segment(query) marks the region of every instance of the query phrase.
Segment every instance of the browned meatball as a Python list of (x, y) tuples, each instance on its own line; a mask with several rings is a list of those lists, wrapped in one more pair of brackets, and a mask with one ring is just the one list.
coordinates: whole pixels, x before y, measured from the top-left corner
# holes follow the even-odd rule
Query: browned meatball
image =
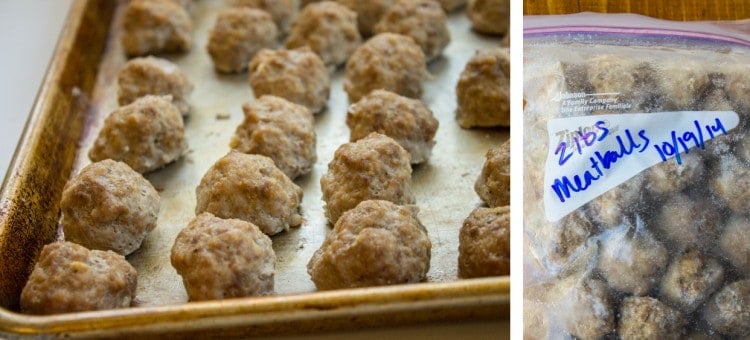
[(373, 31), (380, 33), (388, 32), (402, 34), (411, 37), (421, 47), (428, 62), (434, 59), (440, 55), (450, 41), (450, 34), (447, 27), (447, 18), (439, 3), (433, 0), (400, 0), (391, 6), (385, 14), (375, 26)]
[(694, 250), (690, 250), (682, 254), (675, 258), (668, 268), (664, 277), (661, 282), (660, 291), (661, 298), (667, 303), (687, 313), (691, 313), (697, 309), (706, 299), (718, 289), (723, 281), (724, 274), (724, 270), (721, 264), (715, 259)]
[(316, 137), (313, 122), (313, 115), (306, 107), (292, 103), (282, 98), (271, 96), (263, 96), (258, 99), (242, 106), (245, 116), (244, 121), (238, 126), (230, 142), (230, 147), (243, 153), (258, 154), (270, 157), (278, 168), (291, 179), (309, 173), (317, 158), (316, 151)]
[(477, 31), (482, 33), (502, 35), (508, 32), (510, 20), (510, 0), (468, 0), (467, 11), (467, 15), (472, 23), (472, 27)]
[(539, 222), (540, 232), (539, 236), (543, 243), (542, 246), (547, 256), (555, 266), (564, 266), (585, 244), (590, 237), (594, 236), (597, 229), (585, 214), (580, 210), (576, 210), (554, 223)]
[(372, 38), (359, 47), (349, 59), (346, 66), (344, 88), (348, 95), (349, 100), (352, 104), (375, 89), (384, 89), (410, 98), (420, 98), (422, 94), (422, 81), (427, 75), (424, 53), (412, 38), (403, 35), (391, 33), (381, 33)]
[(328, 165), (328, 172), (321, 177), (322, 198), (325, 203), (325, 213), (330, 222), (334, 224), (344, 212), (355, 207), (362, 201), (374, 199), (385, 200), (400, 204), (413, 204), (415, 200), (411, 188), (411, 168), (408, 154), (396, 141), (382, 134), (372, 133), (367, 137), (358, 141), (341, 145), (336, 151), (333, 159)]
[(340, 3), (351, 9), (357, 13), (357, 18), (359, 31), (362, 36), (367, 37), (371, 36), (373, 33), (373, 29), (375, 25), (385, 13), (391, 5), (392, 6), (397, 0), (336, 0)]
[(307, 46), (313, 51), (318, 54), (326, 65), (334, 67), (343, 64), (361, 43), (362, 39), (357, 28), (356, 13), (344, 6), (333, 1), (323, 1), (318, 3), (314, 3), (304, 8), (293, 26), (285, 44), (289, 49)]
[(750, 222), (745, 215), (737, 215), (731, 217), (727, 223), (719, 239), (719, 245), (722, 255), (735, 267), (746, 276), (750, 276), (750, 245)]
[(426, 229), (421, 224), (417, 217), (417, 208), (411, 207), (399, 206), (388, 201), (376, 200), (369, 200), (362, 202), (352, 209), (343, 214), (318, 250), (314, 254), (307, 266), (310, 275), (317, 288), (321, 290), (410, 283), (424, 281), (429, 268), (431, 245)]
[(273, 292), (275, 263), (276, 258), (272, 245), (271, 239), (252, 223), (236, 219), (221, 219), (209, 213), (202, 213), (195, 217), (177, 236), (171, 251), (171, 264), (182, 278), (190, 300), (195, 301), (240, 297), (269, 294)]
[(136, 58), (127, 62), (119, 72), (118, 77), (118, 102), (120, 106), (129, 104), (141, 97), (148, 95), (155, 95), (159, 96), (172, 95), (172, 103), (185, 115), (189, 112), (189, 106), (187, 99), (193, 89), (193, 85), (184, 73), (178, 66), (168, 60), (149, 56), (144, 58)]
[(273, 160), (265, 156), (244, 154), (236, 151), (232, 151), (220, 159), (206, 172), (196, 190), (197, 202), (195, 213), (210, 212), (218, 217), (227, 219), (235, 218), (255, 224), (267, 235), (273, 235), (285, 230), (292, 226), (299, 226), (302, 222), (302, 218), (299, 212), (299, 207), (303, 194), (302, 189), (291, 181), (286, 175), (274, 165)]
[(371, 133), (376, 132), (387, 135), (395, 140), (410, 153), (412, 165), (425, 162), (429, 159), (434, 143), (434, 139), (439, 123), (434, 117), (432, 111), (420, 100), (407, 98), (385, 90), (375, 90), (348, 108), (346, 122), (350, 129), (350, 141), (356, 141), (365, 137)]
[(480, 207), (473, 210), (463, 223), (459, 236), (458, 276), (465, 278), (506, 275), (510, 275), (510, 206), (501, 206), (503, 207), (487, 208)]
[(624, 224), (609, 231), (601, 242), (598, 266), (599, 271), (613, 289), (638, 296), (646, 294), (660, 279), (667, 264), (668, 258), (667, 248), (662, 244), (645, 228), (641, 226), (637, 227), (628, 224)]
[(156, 227), (160, 198), (153, 186), (140, 174), (131, 169), (127, 164), (107, 159), (84, 167), (81, 172), (65, 184), (61, 202), (62, 217), (61, 222), (66, 240), (72, 241), (91, 249), (112, 250), (125, 256), (139, 248), (146, 235)]
[(319, 113), (325, 108), (330, 92), (331, 78), (325, 65), (318, 55), (313, 52), (307, 47), (297, 49), (291, 50), (279, 50), (275, 51), (266, 49), (259, 51), (251, 61), (249, 65), (249, 83), (256, 98), (265, 95), (274, 95), (307, 107), (314, 113)]
[(509, 49), (497, 47), (477, 51), (473, 57), (469, 60), (461, 74), (456, 86), (457, 106), (456, 114), (459, 125), (464, 128), (502, 126), (510, 126), (510, 113), (509, 92), (510, 70)]
[(231, 0), (233, 6), (241, 6), (261, 9), (269, 13), (272, 17), (280, 33), (284, 35), (288, 32), (291, 25), (296, 19), (299, 12), (299, 0)]
[(47, 245), (43, 248), (36, 264), (21, 294), (20, 302), (22, 311), (34, 314), (51, 314), (99, 310), (129, 307), (135, 295), (137, 283), (137, 272), (126, 260), (123, 256), (110, 251), (89, 250), (82, 246), (69, 242), (56, 242)]
[(588, 211), (591, 221), (595, 223), (599, 228), (606, 229), (615, 227), (621, 224), (624, 218), (629, 217), (636, 210), (643, 195), (643, 191), (644, 175), (636, 175), (623, 183), (599, 196), (587, 204)]
[(730, 284), (724, 287), (715, 294), (707, 301), (703, 310), (703, 317), (710, 327), (717, 332), (727, 336), (738, 337), (746, 336), (750, 334), (750, 280), (742, 280)]
[(510, 204), (510, 140), (508, 140), (496, 148), (491, 148), (486, 154), (486, 159), (481, 173), (477, 179), (474, 186), (475, 190), (482, 200), (491, 207), (501, 206)]
[(137, 172), (144, 173), (158, 169), (180, 158), (187, 147), (184, 131), (184, 123), (178, 108), (169, 101), (169, 97), (148, 96), (139, 98), (130, 104), (114, 110), (106, 119), (89, 153), (89, 158), (93, 161), (100, 161), (108, 158), (126, 163)]
[(652, 223), (653, 230), (657, 231), (660, 236), (671, 243), (676, 249), (694, 248), (705, 249), (713, 246), (723, 226), (719, 209), (711, 200), (700, 197), (692, 197), (686, 194), (677, 192), (661, 203), (660, 210), (656, 213)]
[(655, 298), (649, 297), (631, 297), (624, 298), (622, 303), (619, 315), (618, 335), (623, 339), (677, 339), (681, 338), (683, 320), (680, 312), (668, 306)]
[(227, 8), (219, 12), (216, 21), (209, 34), (209, 40), (206, 48), (217, 70), (226, 73), (237, 73), (246, 70), (249, 62), (258, 51), (265, 48), (272, 48), (276, 47), (278, 32), (275, 24), (269, 14), (262, 10), (251, 8)]
[(451, 12), (465, 5), (467, 1), (468, 0), (438, 0), (438, 1), (441, 5), (444, 11), (447, 13)]
[(591, 339), (599, 339), (614, 330), (615, 326), (614, 318), (616, 313), (614, 309), (612, 298), (612, 293), (603, 281), (596, 279), (588, 278), (576, 283), (568, 295), (563, 299), (561, 307), (561, 315), (564, 326), (570, 334), (578, 339), (586, 340)]
[(718, 197), (722, 201), (733, 211), (737, 213), (743, 214), (750, 211), (750, 190), (746, 190), (750, 187), (750, 166), (740, 161), (735, 157), (731, 155), (722, 156), (714, 170), (713, 176), (711, 176), (710, 185), (713, 191)]
[(192, 42), (191, 33), (193, 29), (191, 18), (185, 9), (180, 5), (170, 0), (131, 0), (126, 7), (123, 19), (122, 45), (127, 55), (138, 56), (168, 52), (179, 52), (189, 50)]

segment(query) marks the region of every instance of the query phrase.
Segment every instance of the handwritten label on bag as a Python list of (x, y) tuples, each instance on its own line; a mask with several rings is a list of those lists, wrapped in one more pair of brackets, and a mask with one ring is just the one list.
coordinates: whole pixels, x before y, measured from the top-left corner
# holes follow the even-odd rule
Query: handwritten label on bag
[(549, 147), (545, 168), (545, 182), (544, 201), (547, 220), (554, 222), (646, 169), (661, 162), (673, 161), (682, 164), (680, 153), (687, 153), (696, 148), (704, 149), (706, 141), (725, 134), (739, 124), (739, 116), (733, 111), (680, 111), (672, 112), (600, 115), (553, 119), (548, 121)]

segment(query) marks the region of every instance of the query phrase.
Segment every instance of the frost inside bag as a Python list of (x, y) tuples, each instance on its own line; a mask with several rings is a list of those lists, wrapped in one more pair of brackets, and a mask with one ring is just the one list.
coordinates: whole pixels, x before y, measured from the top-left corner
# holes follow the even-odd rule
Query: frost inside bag
[(524, 318), (526, 338), (643, 338), (666, 339), (690, 336), (739, 337), (750, 336), (750, 137), (750, 36), (740, 23), (678, 23), (631, 15), (583, 14), (524, 18), (524, 236)]

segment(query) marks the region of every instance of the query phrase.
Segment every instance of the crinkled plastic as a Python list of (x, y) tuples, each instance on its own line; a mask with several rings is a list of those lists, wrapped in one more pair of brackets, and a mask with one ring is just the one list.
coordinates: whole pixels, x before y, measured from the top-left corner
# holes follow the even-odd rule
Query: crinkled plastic
[(524, 23), (524, 321), (526, 338), (680, 338), (690, 336), (750, 337), (750, 137), (750, 36), (747, 22), (717, 23), (702, 22), (684, 23), (658, 20), (640, 16), (584, 13), (575, 15), (526, 17)]

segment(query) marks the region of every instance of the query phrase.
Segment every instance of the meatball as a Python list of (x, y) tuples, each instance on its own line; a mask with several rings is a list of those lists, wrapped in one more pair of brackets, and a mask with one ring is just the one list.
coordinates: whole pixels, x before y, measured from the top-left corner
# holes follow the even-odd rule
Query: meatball
[(269, 13), (273, 19), (280, 33), (285, 36), (292, 24), (297, 18), (299, 11), (299, 0), (232, 0), (232, 5), (236, 7), (249, 7), (263, 10)]
[(72, 242), (57, 242), (46, 245), (43, 249), (21, 294), (20, 303), (22, 312), (37, 314), (51, 314), (99, 310), (129, 307), (135, 296), (137, 283), (137, 272), (126, 260), (123, 256), (110, 251), (90, 250)]
[(316, 138), (312, 113), (304, 106), (292, 103), (282, 98), (271, 96), (263, 96), (253, 102), (243, 105), (245, 119), (237, 128), (230, 142), (230, 147), (243, 153), (258, 154), (270, 157), (278, 168), (287, 176), (292, 179), (310, 172), (317, 158), (316, 149)]
[(481, 172), (474, 185), (475, 190), (482, 200), (491, 207), (501, 206), (510, 204), (510, 140), (508, 140), (496, 148), (491, 148), (486, 154), (486, 159)]
[(89, 158), (94, 162), (106, 159), (111, 159), (124, 162), (137, 172), (144, 173), (158, 169), (180, 158), (187, 147), (184, 130), (183, 120), (178, 108), (169, 101), (169, 97), (160, 97), (147, 95), (115, 110), (106, 118), (97, 138), (89, 152)]
[(310, 275), (317, 288), (322, 290), (398, 284), (424, 281), (429, 269), (431, 246), (426, 230), (417, 217), (417, 207), (399, 206), (389, 201), (375, 200), (368, 200), (360, 203), (354, 208), (344, 213), (335, 224), (333, 231), (329, 233), (320, 248), (314, 253), (307, 266)]
[(468, 0), (438, 0), (443, 9), (446, 13), (449, 13), (465, 5), (467, 1)]
[(450, 41), (450, 34), (447, 27), (447, 18), (439, 3), (433, 0), (400, 0), (391, 6), (385, 14), (375, 26), (373, 31), (380, 33), (388, 32), (402, 34), (411, 37), (421, 47), (428, 62), (438, 57), (446, 47)]
[(669, 241), (676, 247), (680, 249), (696, 247), (702, 249), (712, 246), (713, 242), (717, 237), (723, 225), (719, 209), (709, 200), (698, 197), (693, 197), (680, 193), (675, 193), (662, 204), (661, 209), (656, 215), (652, 225), (661, 237)]
[[(628, 108), (628, 112), (657, 112), (664, 111), (662, 95), (656, 79), (657, 71), (647, 62), (623, 58), (622, 56), (605, 54), (594, 57), (585, 62), (588, 66), (587, 75), (595, 93), (618, 93), (617, 98), (618, 102), (631, 103), (632, 107)], [(604, 109), (596, 113), (622, 113), (622, 109)]]
[(464, 128), (479, 127), (510, 126), (510, 109), (509, 96), (510, 62), (508, 49), (498, 47), (477, 51), (473, 57), (469, 60), (461, 74), (456, 87), (457, 105), (456, 116), (460, 126)]
[(627, 224), (623, 224), (604, 235), (601, 243), (598, 266), (599, 271), (613, 289), (638, 296), (644, 295), (657, 283), (667, 264), (668, 258), (667, 248), (658, 241), (647, 229), (642, 226), (635, 227)]
[(255, 54), (262, 49), (276, 47), (278, 33), (276, 26), (268, 13), (262, 10), (251, 8), (227, 8), (219, 12), (216, 21), (209, 34), (209, 40), (206, 48), (217, 70), (226, 73), (236, 73), (244, 71)]
[(357, 13), (358, 29), (361, 35), (365, 37), (370, 37), (373, 33), (373, 29), (375, 25), (386, 12), (397, 0), (369, 0), (365, 1), (359, 0), (336, 0), (340, 3)]
[(588, 203), (587, 208), (591, 221), (601, 228), (606, 229), (620, 225), (625, 217), (629, 217), (637, 210), (642, 199), (642, 187), (644, 180), (644, 175), (637, 175), (616, 187), (606, 192)]
[(127, 255), (137, 250), (148, 233), (156, 227), (159, 210), (160, 197), (152, 185), (140, 174), (131, 169), (127, 164), (107, 159), (102, 161), (90, 164), (84, 168), (65, 185), (60, 203), (62, 214), (61, 222), (66, 240), (72, 241), (91, 249), (111, 250), (123, 255)]
[(319, 113), (325, 108), (330, 92), (331, 79), (328, 70), (319, 56), (306, 47), (294, 50), (279, 50), (275, 51), (266, 49), (259, 51), (251, 61), (249, 65), (249, 83), (255, 96), (270, 95), (281, 97), (295, 103), (306, 106), (314, 113)]
[(747, 336), (750, 332), (750, 280), (742, 280), (730, 284), (724, 287), (715, 294), (707, 301), (703, 310), (703, 318), (712, 329), (726, 336), (739, 337)]
[(195, 213), (210, 212), (218, 217), (227, 219), (235, 218), (252, 223), (259, 227), (261, 231), (268, 235), (273, 235), (286, 230), (291, 226), (299, 226), (302, 222), (302, 218), (298, 211), (303, 194), (302, 189), (291, 181), (284, 173), (275, 166), (272, 159), (261, 155), (251, 155), (233, 151), (220, 159), (206, 172), (196, 190), (197, 202)]
[(722, 266), (718, 261), (695, 250), (689, 250), (675, 258), (668, 268), (664, 277), (661, 282), (660, 291), (661, 298), (667, 303), (687, 313), (691, 313), (697, 309), (710, 295), (718, 289), (723, 281), (724, 271)]
[(270, 238), (266, 235), (254, 224), (236, 219), (221, 219), (209, 213), (202, 213), (195, 217), (177, 236), (171, 251), (171, 264), (182, 278), (190, 300), (196, 301), (271, 294), (274, 286), (275, 255)]
[(542, 227), (542, 235), (546, 257), (555, 264), (559, 266), (564, 266), (595, 233), (597, 229), (585, 214), (581, 210), (577, 210), (562, 218), (561, 220), (553, 224)]
[(662, 60), (655, 67), (661, 74), (670, 76), (663, 76), (655, 77), (664, 95), (664, 109), (668, 111), (687, 110), (692, 110), (697, 109), (696, 102), (706, 90), (710, 84), (709, 74), (705, 68), (701, 63), (683, 58), (678, 60), (668, 59)]
[(510, 0), (468, 0), (467, 10), (467, 14), (472, 24), (473, 29), (481, 33), (502, 35), (508, 32), (510, 20)]
[(186, 51), (190, 49), (192, 40), (191, 35), (193, 28), (191, 19), (184, 7), (170, 0), (131, 0), (126, 7), (123, 19), (123, 27), (121, 42), (126, 53), (131, 56), (138, 56), (161, 53)]
[(375, 89), (384, 89), (411, 98), (420, 98), (422, 94), (422, 80), (427, 77), (425, 58), (422, 51), (412, 38), (398, 34), (390, 33), (380, 33), (357, 48), (346, 64), (344, 88), (348, 95), (349, 100), (352, 104)]
[(605, 283), (597, 279), (588, 278), (583, 280), (575, 285), (569, 294), (566, 295), (562, 302), (561, 309), (566, 312), (561, 313), (563, 324), (571, 335), (579, 339), (585, 340), (592, 339), (598, 339), (613, 331), (615, 327), (615, 313), (610, 290)]
[(750, 187), (750, 167), (737, 159), (731, 155), (724, 155), (718, 161), (715, 167), (713, 176), (711, 176), (710, 185), (713, 191), (718, 197), (722, 201), (733, 211), (737, 213), (743, 214), (750, 210), (750, 190), (746, 190)]
[(631, 296), (624, 299), (620, 308), (619, 318), (619, 323), (617, 331), (621, 339), (677, 339), (681, 338), (682, 327), (683, 321), (680, 312), (668, 306), (655, 298), (649, 297), (633, 297)]
[(730, 218), (726, 226), (719, 239), (719, 245), (722, 255), (735, 267), (746, 276), (750, 276), (750, 247), (747, 246), (750, 244), (750, 223), (745, 215), (737, 215)]
[(654, 194), (668, 194), (677, 193), (688, 187), (691, 184), (702, 180), (704, 173), (704, 166), (703, 157), (696, 148), (693, 152), (680, 154), (682, 164), (678, 164), (675, 159), (669, 159), (654, 166), (646, 170), (644, 187)]
[(463, 223), (459, 236), (458, 276), (465, 278), (506, 275), (510, 275), (510, 206), (502, 206), (504, 207), (486, 208), (480, 207), (473, 210)]
[(434, 139), (439, 123), (434, 117), (432, 111), (420, 100), (407, 98), (385, 90), (376, 90), (361, 98), (356, 104), (349, 107), (347, 114), (346, 122), (350, 130), (350, 141), (356, 141), (365, 137), (373, 132), (384, 134), (394, 139), (405, 149), (410, 153), (412, 164), (419, 164), (427, 161), (431, 155), (431, 151), (435, 143)]
[(303, 9), (293, 26), (285, 44), (286, 48), (292, 49), (307, 46), (318, 55), (327, 66), (336, 67), (346, 62), (353, 52), (361, 44), (362, 39), (357, 28), (357, 14), (345, 6), (332, 1), (324, 1), (311, 4)]
[(164, 96), (168, 95), (172, 95), (172, 102), (180, 111), (185, 116), (189, 111), (189, 106), (187, 99), (190, 94), (193, 90), (193, 85), (184, 73), (179, 67), (168, 60), (149, 56), (144, 58), (136, 58), (127, 62), (119, 72), (118, 77), (118, 102), (120, 106), (129, 104), (141, 97), (148, 95)]
[(386, 200), (402, 205), (415, 203), (415, 199), (411, 189), (411, 169), (408, 153), (396, 141), (382, 134), (372, 133), (367, 137), (358, 141), (341, 145), (336, 151), (332, 160), (328, 165), (328, 172), (321, 177), (322, 198), (325, 203), (325, 214), (333, 225), (344, 212), (357, 206), (360, 202), (373, 199)]

